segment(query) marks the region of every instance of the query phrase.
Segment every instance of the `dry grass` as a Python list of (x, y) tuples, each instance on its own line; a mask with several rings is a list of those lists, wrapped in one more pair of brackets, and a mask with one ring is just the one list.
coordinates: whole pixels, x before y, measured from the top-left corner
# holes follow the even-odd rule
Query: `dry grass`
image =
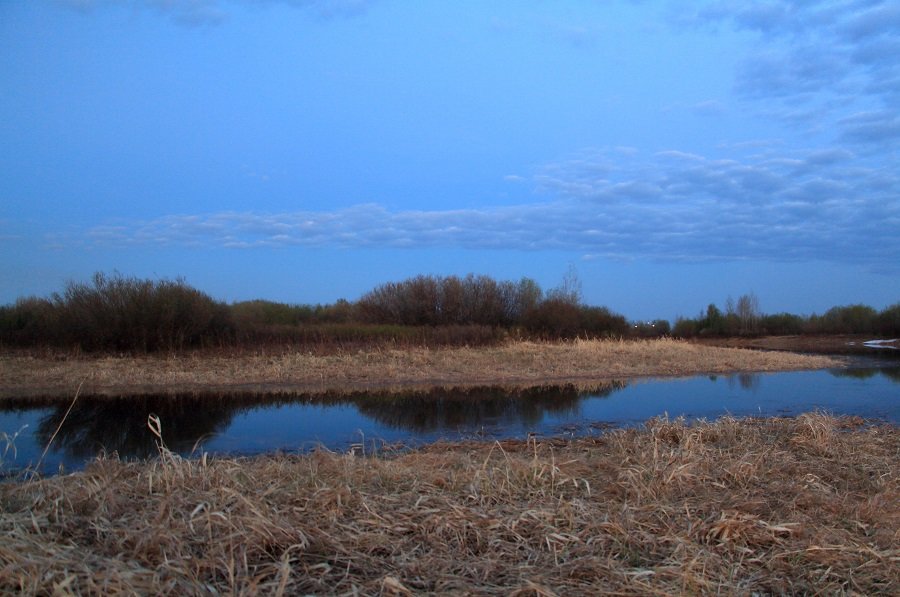
[(580, 341), (561, 343), (513, 342), (500, 346), (479, 348), (387, 349), (328, 355), (289, 353), (226, 356), (196, 353), (173, 357), (44, 358), (19, 354), (0, 355), (0, 397), (49, 396), (69, 395), (83, 380), (86, 395), (115, 395), (144, 393), (243, 390), (318, 393), (390, 388), (394, 390), (441, 386), (465, 387), (491, 385), (527, 387), (562, 383), (589, 385), (608, 380), (644, 376), (806, 369), (840, 366), (842, 362), (834, 358), (697, 345), (669, 339), (634, 341)]
[(641, 430), (618, 430), (597, 438), (565, 441), (438, 445), (411, 453), (365, 457), (320, 452), (304, 456), (274, 456), (244, 460), (184, 460), (164, 450), (155, 462), (126, 464), (111, 459), (95, 461), (83, 473), (31, 482), (0, 484), (0, 591), (46, 594), (333, 594), (356, 595), (462, 594), (544, 595), (567, 594), (900, 594), (900, 436), (896, 427), (865, 425), (861, 419), (809, 414), (793, 419), (725, 420), (688, 426), (679, 421), (652, 420)]

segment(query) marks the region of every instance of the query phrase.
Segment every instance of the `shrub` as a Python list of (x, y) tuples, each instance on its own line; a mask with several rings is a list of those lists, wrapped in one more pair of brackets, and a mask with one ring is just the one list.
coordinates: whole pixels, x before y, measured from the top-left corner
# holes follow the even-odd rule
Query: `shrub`
[(691, 338), (697, 335), (700, 329), (700, 325), (698, 320), (680, 317), (678, 317), (672, 332), (673, 336), (680, 338)]
[(820, 322), (821, 330), (827, 333), (857, 333), (864, 334), (873, 332), (877, 313), (873, 308), (860, 304), (832, 308), (825, 313)]
[(230, 310), (235, 323), (241, 326), (293, 326), (313, 321), (315, 314), (314, 307), (307, 305), (291, 305), (265, 300), (251, 300), (231, 304)]
[(403, 281), (384, 284), (365, 294), (358, 302), (358, 316), (364, 321), (370, 323), (412, 325), (467, 325), (508, 326), (518, 324), (526, 313), (536, 305), (542, 294), (538, 284), (524, 277), (519, 283), (497, 281), (487, 276), (477, 276), (470, 274), (464, 278), (452, 277), (420, 276)]
[(760, 325), (763, 333), (774, 335), (796, 335), (804, 332), (807, 324), (807, 322), (803, 317), (788, 313), (780, 313), (778, 314), (766, 315), (761, 318)]
[(875, 321), (875, 331), (879, 334), (887, 336), (900, 336), (900, 302), (884, 309), (879, 313)]
[(532, 335), (547, 339), (556, 338), (573, 338), (579, 336), (581, 331), (580, 324), (580, 307), (567, 300), (554, 298), (548, 298), (530, 310), (526, 315), (523, 322), (525, 329)]
[(141, 351), (176, 350), (226, 342), (234, 330), (227, 307), (181, 281), (154, 281), (97, 273), (90, 284), (70, 282), (61, 294), (55, 293), (49, 300), (32, 298), (19, 300), (13, 307), (4, 307), (0, 315), (0, 337), (5, 342), (21, 346), (41, 346), (76, 347), (86, 351)]
[(709, 304), (706, 313), (706, 317), (699, 322), (699, 335), (709, 335), (718, 336), (725, 335), (727, 330), (727, 321), (726, 317), (715, 304)]
[(630, 330), (631, 335), (643, 338), (651, 338), (671, 335), (672, 331), (671, 326), (668, 320), (658, 319), (659, 320), (634, 322)]
[(581, 325), (584, 332), (587, 336), (594, 337), (602, 337), (623, 336), (627, 334), (629, 330), (629, 326), (625, 317), (611, 311), (605, 307), (591, 306), (581, 306)]
[(590, 307), (576, 304), (564, 298), (548, 298), (529, 311), (523, 321), (524, 327), (531, 335), (546, 339), (585, 337), (606, 337), (627, 335), (629, 329), (627, 321), (623, 316), (614, 313), (604, 307)]
[(19, 299), (14, 305), (0, 307), (0, 341), (15, 346), (31, 346), (41, 343), (45, 343), (51, 338), (59, 334), (60, 328), (57, 311), (52, 303), (45, 299), (33, 297)]

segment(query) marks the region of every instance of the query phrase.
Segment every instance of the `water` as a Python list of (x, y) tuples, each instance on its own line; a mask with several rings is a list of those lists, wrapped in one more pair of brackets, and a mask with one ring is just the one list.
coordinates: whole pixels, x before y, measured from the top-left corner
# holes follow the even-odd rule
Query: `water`
[(53, 434), (57, 433), (40, 465), (44, 472), (77, 470), (103, 451), (131, 459), (157, 455), (156, 439), (146, 425), (149, 413), (160, 417), (165, 445), (183, 455), (200, 453), (247, 455), (276, 451), (299, 452), (322, 446), (337, 450), (378, 450), (389, 444), (415, 445), (442, 439), (494, 439), (516, 437), (590, 435), (611, 427), (634, 425), (658, 415), (713, 419), (726, 414), (738, 416), (789, 416), (818, 409), (837, 414), (859, 415), (900, 424), (900, 366), (887, 367), (763, 374), (752, 374), (614, 382), (584, 393), (567, 387), (532, 390), (511, 394), (488, 388), (453, 392), (445, 391), (384, 395), (361, 394), (344, 398), (316, 399), (274, 395), (146, 397), (79, 399), (67, 416), (69, 401), (38, 406), (13, 400), (0, 404), (0, 432), (19, 435), (3, 455), (4, 442), (0, 441), (0, 457), (7, 472), (35, 466)]

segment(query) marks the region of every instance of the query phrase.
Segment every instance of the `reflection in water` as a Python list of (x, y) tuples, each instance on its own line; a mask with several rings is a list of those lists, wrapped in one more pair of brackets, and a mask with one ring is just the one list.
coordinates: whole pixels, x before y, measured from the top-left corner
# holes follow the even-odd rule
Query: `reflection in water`
[(383, 425), (415, 434), (474, 427), (491, 422), (535, 424), (541, 421), (546, 413), (577, 413), (579, 401), (585, 397), (604, 397), (626, 386), (626, 382), (610, 382), (603, 385), (580, 391), (572, 386), (539, 388), (512, 392), (497, 388), (481, 388), (395, 394), (371, 393), (317, 397), (277, 394), (223, 394), (168, 396), (162, 395), (113, 398), (80, 398), (68, 413), (70, 404), (55, 402), (50, 413), (40, 418), (35, 435), (36, 442), (46, 446), (53, 437), (53, 449), (73, 458), (89, 459), (101, 452), (115, 453), (124, 458), (146, 458), (158, 454), (156, 440), (147, 427), (148, 415), (157, 415), (162, 423), (162, 438), (167, 448), (180, 453), (191, 453), (198, 443), (225, 431), (237, 415), (247, 411), (284, 405), (305, 406), (354, 406), (360, 414)]
[(738, 373), (740, 374), (728, 375), (728, 381), (729, 387), (734, 387), (736, 381), (741, 388), (745, 390), (755, 390), (760, 386), (761, 375), (757, 373)]
[(168, 447), (176, 451), (190, 451), (197, 440), (215, 433), (229, 425), (236, 410), (225, 401), (217, 401), (209, 397), (143, 396), (141, 397), (84, 399), (77, 401), (67, 416), (68, 404), (60, 405), (40, 420), (36, 434), (39, 442), (46, 445), (59, 427), (58, 432), (53, 440), (54, 449), (63, 450), (70, 456), (91, 457), (104, 450), (109, 453), (118, 452), (120, 456), (144, 458), (158, 453), (154, 437), (147, 428), (148, 415), (155, 414), (162, 420), (162, 439)]
[(558, 434), (560, 429), (590, 431), (597, 424), (638, 424), (654, 416), (716, 417), (726, 413), (746, 415), (798, 413), (816, 409), (900, 421), (898, 394), (900, 366), (773, 374), (735, 374), (673, 380), (646, 380), (641, 383), (612, 382), (594, 388), (552, 387), (515, 391), (493, 388), (392, 394), (388, 392), (322, 396), (271, 393), (221, 394), (103, 398), (81, 396), (67, 416), (70, 401), (0, 400), (0, 432), (12, 433), (28, 424), (28, 433), (17, 436), (18, 463), (36, 463), (56, 432), (44, 464), (48, 471), (63, 463), (68, 468), (77, 468), (102, 451), (128, 458), (156, 456), (156, 440), (147, 427), (148, 414), (160, 417), (164, 443), (175, 452), (189, 455), (202, 440), (204, 449), (216, 453), (256, 453), (277, 449), (297, 450), (314, 444), (342, 450), (358, 439), (357, 433), (394, 442), (430, 441), (440, 437), (481, 435), (510, 437), (529, 433)]
[[(762, 375), (758, 373), (738, 373), (734, 374), (729, 374), (725, 376), (729, 387), (734, 388), (736, 384), (741, 388), (745, 390), (756, 390), (759, 386)], [(707, 376), (710, 381), (715, 382), (719, 379), (719, 375), (715, 374), (711, 374)]]
[(616, 381), (593, 388), (589, 391), (580, 391), (572, 386), (530, 389), (513, 393), (497, 388), (480, 388), (464, 391), (443, 391), (393, 396), (366, 396), (357, 398), (354, 402), (360, 413), (386, 426), (421, 434), (474, 427), (500, 421), (505, 424), (520, 423), (527, 426), (539, 423), (547, 413), (564, 414), (575, 414), (578, 410), (580, 400), (587, 396), (605, 397), (627, 386), (626, 382)]
[(840, 378), (869, 379), (879, 375), (879, 374), (896, 383), (900, 383), (900, 367), (891, 366), (885, 367), (854, 367), (843, 369), (830, 369), (829, 373), (834, 376)]

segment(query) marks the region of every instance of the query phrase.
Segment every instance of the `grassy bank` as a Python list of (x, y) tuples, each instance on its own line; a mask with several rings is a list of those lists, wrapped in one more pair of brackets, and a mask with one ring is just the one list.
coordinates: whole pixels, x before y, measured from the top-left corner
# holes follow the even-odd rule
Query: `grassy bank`
[(590, 440), (439, 445), (411, 453), (365, 457), (324, 453), (239, 460), (185, 461), (166, 452), (150, 463), (95, 462), (83, 473), (25, 483), (0, 485), (0, 592), (100, 594), (192, 594), (216, 592), (235, 594), (598, 594), (749, 594), (753, 593), (888, 594), (900, 593), (900, 470), (900, 436), (896, 427), (864, 425), (861, 420), (812, 414), (792, 419), (732, 420), (693, 425), (656, 419), (640, 430), (618, 430)]
[(565, 342), (510, 342), (492, 347), (380, 349), (323, 355), (295, 352), (264, 354), (193, 352), (178, 356), (74, 357), (42, 356), (13, 352), (0, 356), (0, 397), (70, 396), (83, 381), (83, 394), (114, 395), (176, 392), (269, 391), (317, 393), (385, 389), (411, 389), (497, 385), (521, 387), (554, 384), (577, 384), (590, 385), (609, 380), (645, 376), (670, 376), (712, 373), (809, 369), (842, 366), (842, 362), (834, 358), (698, 345), (669, 339), (623, 341), (601, 340)]

